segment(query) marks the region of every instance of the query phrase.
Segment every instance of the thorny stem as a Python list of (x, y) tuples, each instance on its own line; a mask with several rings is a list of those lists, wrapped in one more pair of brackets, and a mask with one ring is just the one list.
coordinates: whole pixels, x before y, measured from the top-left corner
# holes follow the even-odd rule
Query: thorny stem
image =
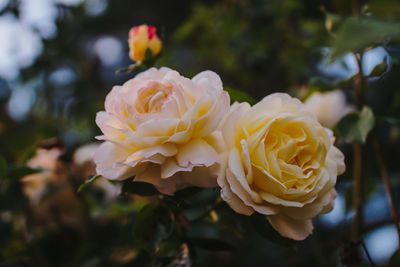
[(358, 71), (356, 80), (355, 89), (357, 107), (359, 110), (365, 105), (366, 97), (366, 92), (367, 88), (365, 80), (363, 74), (362, 64), (362, 60), (364, 52), (362, 52), (355, 54), (355, 56), (358, 67)]
[[(362, 211), (362, 201), (361, 180), (362, 158), (362, 148), (360, 144), (354, 142), (353, 147), (353, 162), (354, 166), (353, 175), (354, 179), (353, 188), (353, 206), (356, 212), (353, 222), (352, 229), (352, 235), (351, 237), (353, 242), (357, 242), (360, 238), (362, 226), (362, 220), (363, 216)], [(362, 64), (363, 52), (355, 54), (358, 67), (358, 71), (357, 76), (355, 83), (355, 90), (357, 106), (359, 110), (362, 108), (365, 103), (365, 98), (366, 84), (363, 75)]]
[(353, 175), (354, 179), (353, 190), (353, 206), (356, 212), (353, 220), (352, 231), (352, 235), (351, 237), (353, 242), (357, 242), (360, 236), (362, 227), (362, 205), (361, 184), (362, 150), (360, 144), (355, 143), (353, 146), (353, 162), (354, 166)]
[(385, 191), (390, 209), (393, 223), (395, 225), (399, 238), (398, 237), (399, 242), (399, 246), (398, 249), (400, 252), (400, 235), (399, 218), (395, 205), (393, 198), (388, 171), (383, 159), (382, 150), (381, 152), (381, 147), (376, 136), (374, 136), (374, 147), (376, 158), (381, 174), (382, 179), (384, 186)]

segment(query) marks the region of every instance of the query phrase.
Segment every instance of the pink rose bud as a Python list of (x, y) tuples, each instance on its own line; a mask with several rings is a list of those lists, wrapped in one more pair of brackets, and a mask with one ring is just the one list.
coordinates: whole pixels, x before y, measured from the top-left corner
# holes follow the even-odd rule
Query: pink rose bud
[(144, 24), (143, 25), (137, 26), (132, 27), (129, 33), (129, 40), (128, 40), (130, 51), (130, 57), (132, 60), (140, 62), (146, 59), (146, 52), (148, 48), (152, 52), (153, 56), (157, 55), (161, 52), (162, 43), (156, 33), (156, 27)]

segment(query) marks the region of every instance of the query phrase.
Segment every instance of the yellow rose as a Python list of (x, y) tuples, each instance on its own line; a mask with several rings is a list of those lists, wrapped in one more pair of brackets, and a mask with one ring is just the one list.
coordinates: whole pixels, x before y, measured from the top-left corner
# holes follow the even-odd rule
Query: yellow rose
[(221, 169), (218, 179), (218, 183), (221, 188), (221, 196), (236, 212), (247, 215), (257, 212), (265, 215), (273, 227), (284, 236), (297, 240), (304, 240), (313, 230), (311, 219), (319, 213), (326, 213), (332, 209), (336, 195), (335, 186), (337, 175), (343, 173), (345, 169), (343, 155), (333, 144), (334, 138), (330, 130), (321, 126), (314, 115), (306, 111), (304, 104), (286, 94), (272, 94), (251, 108), (247, 103), (235, 104), (221, 126), (223, 138), (227, 148), (222, 157), (225, 161), (226, 167)]
[(129, 33), (129, 37), (128, 42), (130, 50), (130, 56), (132, 60), (140, 62), (145, 60), (146, 53), (147, 49), (151, 50), (154, 56), (159, 54), (161, 50), (162, 44), (161, 40), (159, 38), (156, 33), (156, 28), (153, 26), (143, 24), (143, 25), (132, 27)]
[(205, 187), (216, 187), (217, 172), (220, 161), (218, 153), (218, 137), (217, 128), (222, 118), (229, 111), (229, 96), (222, 88), (222, 83), (218, 75), (210, 71), (202, 72), (190, 80), (182, 76), (177, 72), (167, 68), (156, 69), (152, 68), (138, 75), (121, 86), (116, 86), (108, 95), (105, 102), (105, 111), (98, 112), (96, 122), (104, 134), (99, 139), (106, 140), (95, 153), (94, 160), (98, 174), (112, 180), (123, 180), (135, 175), (135, 181), (142, 181), (154, 184), (161, 193), (172, 194), (177, 190), (190, 185)]

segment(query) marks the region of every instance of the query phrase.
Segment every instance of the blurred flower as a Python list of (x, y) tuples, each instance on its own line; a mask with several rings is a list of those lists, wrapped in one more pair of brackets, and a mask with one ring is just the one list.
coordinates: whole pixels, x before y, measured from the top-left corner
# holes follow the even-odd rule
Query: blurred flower
[(122, 86), (115, 86), (105, 99), (105, 110), (97, 113), (96, 122), (104, 135), (97, 138), (105, 141), (95, 153), (94, 158), (97, 168), (97, 174), (112, 180), (124, 180), (136, 174), (135, 181), (142, 181), (154, 184), (161, 193), (172, 194), (177, 190), (190, 185), (205, 187), (217, 187), (216, 172), (219, 166), (219, 157), (215, 145), (217, 136), (214, 132), (217, 128), (222, 118), (229, 108), (229, 96), (222, 88), (222, 83), (218, 75), (210, 71), (202, 72), (190, 80), (182, 76), (177, 72), (167, 68), (156, 69), (152, 68), (140, 74), (127, 82)]
[[(79, 177), (85, 178), (96, 173), (95, 166), (93, 160), (93, 156), (95, 152), (98, 148), (100, 144), (94, 143), (90, 143), (82, 146), (78, 148), (75, 152), (73, 156), (73, 161), (75, 169), (75, 174)], [(107, 201), (113, 200), (119, 196), (121, 192), (121, 184), (113, 184), (104, 178), (100, 177), (93, 182), (93, 186), (103, 192)]]
[(333, 128), (345, 115), (354, 110), (354, 108), (346, 103), (346, 98), (344, 94), (341, 90), (335, 90), (330, 92), (322, 93), (316, 92), (311, 95), (305, 102), (306, 109), (310, 112), (317, 116), (318, 121), (324, 126), (329, 128)]
[(334, 137), (330, 130), (321, 126), (313, 115), (307, 112), (304, 104), (286, 94), (271, 94), (253, 107), (246, 103), (234, 104), (231, 109), (221, 128), (228, 152), (222, 154), (226, 162), (226, 168), (222, 168), (218, 181), (221, 188), (221, 196), (236, 212), (247, 215), (257, 212), (265, 215), (273, 227), (283, 236), (297, 240), (303, 240), (311, 233), (313, 228), (311, 220), (316, 214), (329, 212), (333, 207), (336, 196), (335, 186), (337, 175), (344, 172), (344, 155), (333, 145)]
[[(57, 143), (57, 139), (48, 139), (42, 143), (42, 147), (37, 149), (35, 156), (27, 162), (27, 166), (34, 168), (41, 168), (45, 170), (35, 174), (28, 175), (22, 178), (22, 187), (23, 193), (30, 199), (32, 218), (28, 223), (34, 226), (34, 230), (29, 234), (40, 234), (45, 231), (54, 226), (79, 226), (82, 221), (82, 212), (81, 205), (76, 195), (76, 191), (71, 185), (68, 180), (68, 171), (63, 163), (59, 158), (63, 154), (63, 149), (58, 146), (54, 147)], [(48, 149), (43, 148), (50, 146)]]
[(36, 204), (39, 202), (46, 191), (48, 184), (52, 182), (56, 182), (57, 179), (65, 180), (65, 177), (61, 175), (57, 175), (56, 171), (59, 167), (58, 157), (63, 153), (60, 148), (56, 147), (49, 149), (39, 148), (36, 152), (35, 156), (27, 162), (27, 166), (31, 168), (41, 168), (46, 169), (41, 172), (34, 174), (28, 175), (22, 178), (23, 190), (24, 194), (29, 198), (32, 203)]
[(129, 33), (129, 40), (128, 40), (130, 51), (130, 56), (132, 60), (136, 61), (141, 62), (146, 59), (146, 52), (148, 48), (154, 56), (158, 55), (161, 51), (162, 43), (156, 33), (156, 28), (153, 26), (143, 24), (143, 25), (132, 27)]

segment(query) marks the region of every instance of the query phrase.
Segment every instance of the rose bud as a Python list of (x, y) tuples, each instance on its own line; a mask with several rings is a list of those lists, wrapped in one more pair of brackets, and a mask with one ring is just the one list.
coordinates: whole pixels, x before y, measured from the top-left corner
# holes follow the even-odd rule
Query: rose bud
[(128, 40), (130, 51), (130, 58), (135, 61), (140, 62), (146, 60), (146, 52), (148, 48), (152, 52), (153, 57), (160, 53), (162, 47), (162, 43), (156, 33), (156, 27), (144, 24), (143, 25), (137, 26), (132, 27), (129, 33), (129, 40)]

